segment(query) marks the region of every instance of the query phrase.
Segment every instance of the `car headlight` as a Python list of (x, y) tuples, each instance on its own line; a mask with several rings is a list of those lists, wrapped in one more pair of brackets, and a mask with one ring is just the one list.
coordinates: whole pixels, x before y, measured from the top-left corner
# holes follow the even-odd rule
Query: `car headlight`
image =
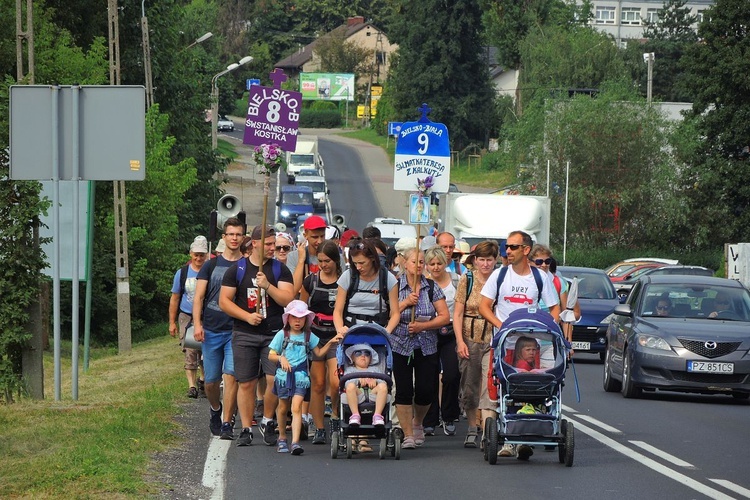
[(636, 338), (638, 345), (649, 348), (664, 350), (671, 350), (670, 346), (665, 340), (660, 337), (651, 335), (639, 334)]
[(282, 217), (288, 217), (290, 216), (290, 212), (287, 210), (283, 210), (279, 212)]

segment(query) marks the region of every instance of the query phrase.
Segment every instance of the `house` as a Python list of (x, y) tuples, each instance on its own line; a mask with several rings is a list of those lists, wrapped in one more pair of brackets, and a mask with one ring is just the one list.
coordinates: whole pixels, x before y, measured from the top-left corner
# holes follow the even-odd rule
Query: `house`
[[(342, 35), (346, 41), (371, 50), (373, 55), (374, 74), (372, 82), (368, 77), (360, 77), (357, 83), (362, 86), (370, 83), (382, 82), (386, 79), (390, 62), (390, 54), (396, 50), (398, 46), (390, 43), (385, 33), (371, 23), (366, 21), (363, 16), (349, 18), (346, 23), (325, 34), (321, 38), (333, 35)], [(283, 69), (290, 78), (298, 79), (301, 72), (310, 73), (321, 71), (321, 61), (314, 49), (319, 39), (309, 44), (275, 64), (276, 68)]]
[(511, 68), (506, 68), (500, 65), (497, 60), (497, 47), (485, 46), (482, 49), (487, 65), (491, 82), (495, 89), (497, 95), (507, 95), (515, 100), (518, 87), (519, 71)]

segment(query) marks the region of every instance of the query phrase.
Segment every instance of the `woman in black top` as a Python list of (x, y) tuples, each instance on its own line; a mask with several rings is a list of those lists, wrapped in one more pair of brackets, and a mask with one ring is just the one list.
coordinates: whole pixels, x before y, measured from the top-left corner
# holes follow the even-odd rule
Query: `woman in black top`
[[(312, 332), (320, 338), (320, 342), (326, 343), (337, 334), (333, 321), (333, 313), (338, 287), (337, 281), (342, 272), (338, 247), (336, 243), (330, 240), (325, 240), (319, 245), (317, 256), (319, 268), (319, 272), (309, 274), (303, 281), (303, 285), (300, 291), (300, 300), (307, 302), (309, 309), (315, 313), (312, 326)], [(316, 430), (312, 444), (326, 444), (326, 435), (324, 421), (324, 411), (326, 391), (326, 368), (328, 373), (327, 379), (332, 401), (332, 407), (334, 416), (338, 413), (338, 389), (339, 381), (337, 372), (336, 349), (329, 349), (326, 354), (320, 357), (314, 356), (310, 369), (311, 389), (309, 410), (312, 415)]]

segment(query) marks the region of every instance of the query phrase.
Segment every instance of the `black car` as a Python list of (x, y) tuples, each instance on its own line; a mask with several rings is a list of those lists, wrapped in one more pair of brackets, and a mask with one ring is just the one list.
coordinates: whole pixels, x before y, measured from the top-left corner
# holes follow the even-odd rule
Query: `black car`
[(572, 341), (572, 347), (575, 352), (582, 352), (599, 354), (600, 359), (604, 360), (606, 345), (606, 333), (613, 310), (619, 303), (614, 287), (604, 271), (594, 268), (559, 266), (556, 271), (569, 282), (575, 278), (579, 279), (578, 300), (581, 311), (581, 320), (573, 324)]
[(731, 395), (740, 399), (750, 399), (750, 293), (739, 282), (727, 279), (692, 275), (646, 275), (635, 284), (626, 303), (616, 307), (608, 329), (603, 385), (607, 392), (621, 391), (625, 398), (637, 397), (645, 390), (660, 390)]
[(708, 268), (700, 266), (680, 265), (669, 265), (660, 267), (643, 269), (640, 273), (635, 274), (628, 279), (614, 283), (619, 297), (627, 297), (633, 286), (642, 276), (651, 275), (689, 275), (710, 276), (714, 276), (714, 271)]

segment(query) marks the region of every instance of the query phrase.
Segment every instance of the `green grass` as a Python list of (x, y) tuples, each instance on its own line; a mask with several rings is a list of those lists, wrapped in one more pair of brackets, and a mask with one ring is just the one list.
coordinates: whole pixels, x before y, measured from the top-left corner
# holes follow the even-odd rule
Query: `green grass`
[(14, 404), (0, 406), (0, 448), (3, 458), (0, 468), (0, 490), (4, 498), (138, 498), (157, 494), (160, 487), (147, 479), (152, 472), (149, 467), (153, 454), (179, 444), (175, 432), (177, 425), (172, 418), (179, 412), (178, 401), (184, 397), (185, 384), (182, 352), (170, 336), (134, 345), (131, 354), (113, 355), (111, 349), (92, 352), (89, 372), (79, 374), (79, 401), (71, 399), (70, 356), (62, 356), (62, 401), (54, 402), (52, 352), (45, 352), (45, 401), (23, 400)]
[[(476, 158), (459, 158), (457, 163), (453, 158), (451, 166), (451, 175), (450, 182), (482, 188), (499, 188), (515, 183), (515, 172), (492, 170), (487, 169), (481, 166), (481, 160)], [(395, 150), (396, 142), (394, 138), (387, 139), (372, 129), (361, 129), (353, 131), (339, 134), (361, 140), (383, 148), (392, 163), (395, 156)]]
[(235, 146), (231, 143), (227, 141), (222, 139), (218, 139), (217, 148), (220, 154), (232, 160), (236, 159), (240, 155), (235, 151)]

